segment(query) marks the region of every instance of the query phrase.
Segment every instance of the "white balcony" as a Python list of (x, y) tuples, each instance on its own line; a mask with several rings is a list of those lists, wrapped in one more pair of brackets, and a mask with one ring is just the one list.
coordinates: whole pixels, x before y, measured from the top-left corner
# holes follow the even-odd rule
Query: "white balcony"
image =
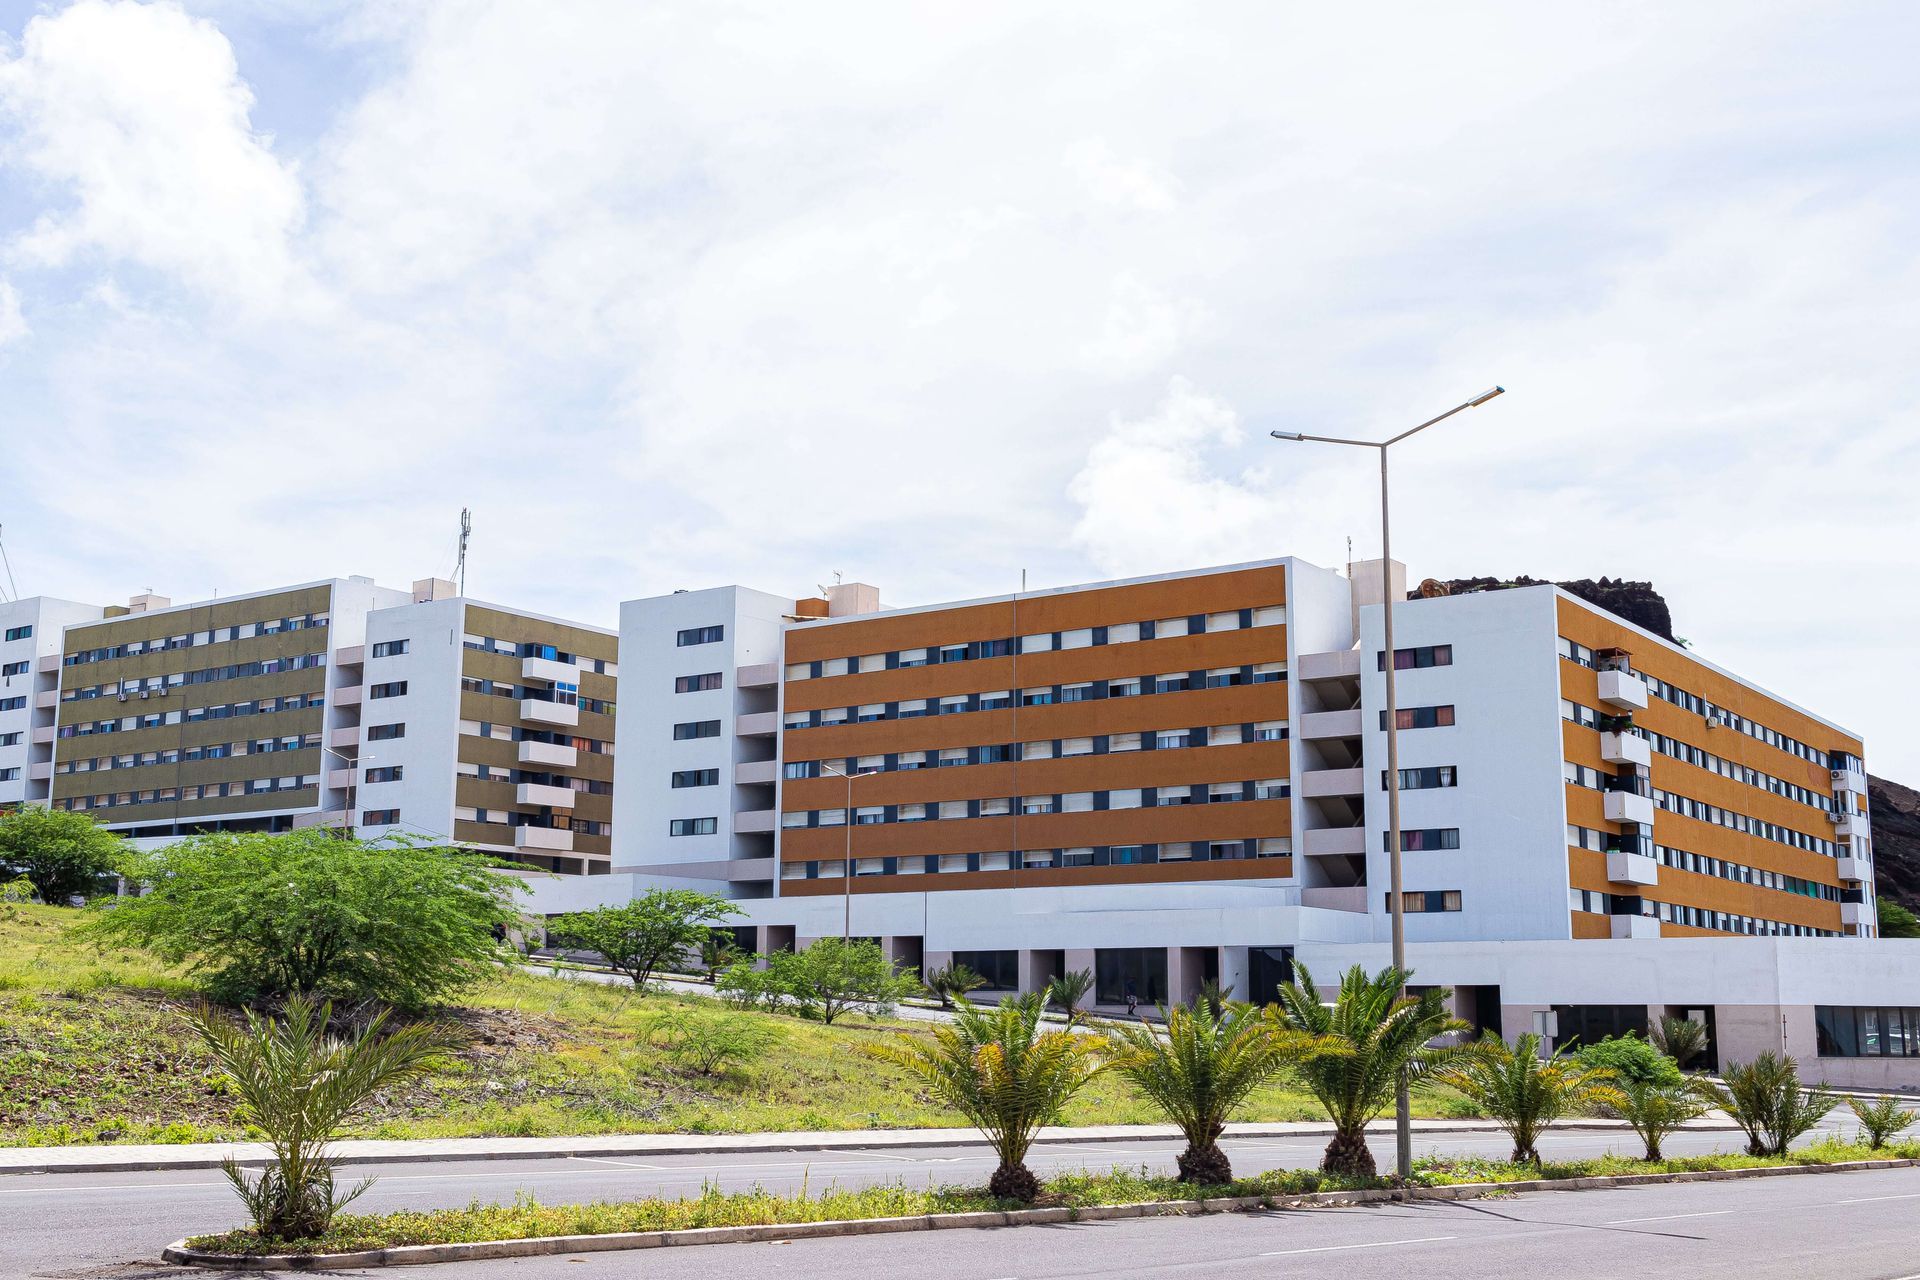
[(1614, 851), (1607, 854), (1608, 880), (1613, 883), (1652, 886), (1658, 884), (1660, 864), (1655, 858), (1638, 853), (1623, 851)]
[(352, 812), (341, 809), (317, 809), (300, 812), (292, 816), (292, 825), (296, 830), (322, 826), (352, 826)]
[(775, 830), (777, 823), (777, 814), (772, 809), (735, 812), (732, 818), (732, 830), (738, 834), (769, 833)]
[(37, 660), (34, 670), (42, 674), (54, 674), (62, 671), (63, 659), (60, 653), (41, 655)]
[(1867, 777), (1863, 770), (1844, 767), (1831, 769), (1832, 790), (1836, 796), (1847, 795), (1865, 795), (1867, 791)]
[(1848, 839), (1867, 835), (1870, 830), (1869, 821), (1866, 815), (1848, 811), (1837, 810), (1829, 814), (1835, 836)]
[(40, 691), (36, 694), (34, 704), (37, 709), (53, 709), (58, 707), (60, 699), (59, 690), (54, 689)]
[(31, 780), (38, 781), (49, 781), (53, 775), (53, 766), (51, 761), (39, 761), (31, 763), (28, 767), (28, 775)]
[(31, 741), (36, 745), (48, 745), (54, 743), (57, 737), (57, 727), (53, 725), (35, 725), (32, 730)]
[[(360, 742), (360, 728), (356, 726), (346, 726), (331, 730), (328, 736), (328, 746), (337, 749), (349, 749), (356, 748)], [(354, 753), (350, 749), (348, 754)]]
[(337, 708), (341, 708), (361, 705), (364, 697), (364, 686), (356, 684), (336, 688), (332, 693), (331, 697), (332, 705)]
[(1603, 732), (1600, 736), (1600, 750), (1603, 761), (1614, 764), (1626, 764), (1651, 767), (1651, 748), (1648, 740), (1635, 734), (1620, 732)]
[(1342, 739), (1359, 737), (1363, 733), (1362, 711), (1357, 708), (1346, 710), (1311, 712), (1298, 715), (1294, 721), (1294, 734), (1304, 740)]
[(518, 761), (524, 765), (536, 765), (546, 767), (571, 768), (577, 766), (579, 750), (573, 746), (528, 739), (522, 739), (518, 745)]
[(1843, 855), (1837, 859), (1837, 874), (1843, 882), (1859, 883), (1866, 882), (1872, 878), (1872, 864), (1866, 859)]
[(1598, 699), (1612, 707), (1623, 710), (1644, 710), (1648, 704), (1647, 686), (1637, 677), (1628, 671), (1608, 670), (1598, 673)]
[(355, 785), (356, 775), (354, 769), (333, 769), (326, 772), (326, 783), (329, 788), (343, 790)]
[(579, 720), (578, 704), (547, 701), (536, 699), (523, 699), (520, 704), (520, 719), (543, 724), (577, 727)]
[(1359, 675), (1360, 655), (1358, 649), (1298, 655), (1294, 673), (1300, 680), (1316, 680), (1354, 678)]
[(736, 718), (736, 734), (743, 737), (772, 736), (778, 732), (779, 722), (778, 712), (768, 711), (743, 714)]
[(514, 827), (514, 848), (542, 852), (571, 852), (573, 848), (573, 835), (572, 830), (531, 826)]
[(1301, 796), (1309, 798), (1359, 796), (1363, 795), (1365, 770), (1359, 768), (1310, 770), (1301, 774)]
[(1876, 912), (1872, 902), (1840, 902), (1841, 921), (1843, 925), (1853, 927), (1876, 924)]
[(1308, 887), (1301, 890), (1301, 906), (1312, 908), (1360, 913), (1365, 913), (1367, 909), (1367, 886), (1361, 885), (1337, 887)]
[(739, 784), (773, 784), (779, 776), (779, 762), (774, 760), (744, 762), (736, 765), (734, 771), (734, 781)]
[(579, 670), (571, 664), (536, 656), (527, 656), (522, 661), (522, 675), (524, 679), (550, 684), (556, 682), (578, 683), (580, 676)]
[(778, 663), (762, 663), (739, 666), (736, 671), (736, 688), (742, 689), (765, 688), (772, 687), (779, 684), (781, 669)]
[(1629, 938), (1659, 938), (1661, 934), (1660, 921), (1655, 917), (1640, 915), (1623, 915), (1617, 914), (1610, 917), (1611, 925), (1611, 937), (1616, 939)]
[(1360, 826), (1346, 827), (1313, 828), (1303, 831), (1302, 852), (1308, 856), (1344, 856), (1361, 855), (1366, 852), (1367, 828)]
[(516, 804), (523, 806), (545, 807), (571, 811), (575, 806), (578, 793), (567, 787), (523, 782), (516, 786)]
[(365, 645), (342, 646), (335, 650), (332, 661), (335, 666), (360, 665), (365, 661)]
[(1649, 825), (1654, 822), (1656, 809), (1652, 798), (1631, 792), (1611, 791), (1603, 795), (1604, 815), (1608, 822)]

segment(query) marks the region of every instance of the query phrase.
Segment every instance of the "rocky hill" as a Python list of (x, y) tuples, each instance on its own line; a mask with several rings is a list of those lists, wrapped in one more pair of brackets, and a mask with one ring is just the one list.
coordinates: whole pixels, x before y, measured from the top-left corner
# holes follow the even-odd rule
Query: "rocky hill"
[[(1878, 888), (1883, 895), (1920, 913), (1920, 792), (1887, 779), (1870, 777), (1869, 796), (1872, 814), (1874, 855)], [(1604, 578), (1559, 582), (1562, 589), (1666, 639), (1686, 644), (1673, 635), (1669, 605), (1651, 583)], [(1542, 580), (1523, 576), (1512, 579), (1479, 578), (1444, 581), (1427, 580), (1409, 598), (1442, 594), (1460, 594), (1544, 584)]]

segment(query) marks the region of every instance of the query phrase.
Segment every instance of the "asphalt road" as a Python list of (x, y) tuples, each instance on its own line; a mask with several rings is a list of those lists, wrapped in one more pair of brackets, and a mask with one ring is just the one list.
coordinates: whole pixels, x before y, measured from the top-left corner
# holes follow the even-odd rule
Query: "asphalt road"
[[(525, 1192), (548, 1204), (697, 1193), (708, 1181), (732, 1190), (758, 1185), (777, 1190), (880, 1183), (982, 1183), (994, 1162), (986, 1148), (896, 1148), (883, 1152), (805, 1152), (390, 1164), (364, 1170), (379, 1175), (374, 1188), (354, 1206), (357, 1212), (505, 1201)], [(57, 1276), (75, 1280), (129, 1280), (150, 1270), (133, 1264), (157, 1258), (160, 1248), (178, 1237), (242, 1225), (245, 1218), (230, 1187), (216, 1170), (0, 1176), (0, 1277)], [(1038, 1145), (1029, 1163), (1037, 1170), (1146, 1165), (1170, 1172), (1178, 1142), (1138, 1142)], [(1252, 1139), (1225, 1143), (1239, 1173), (1317, 1165), (1325, 1142), (1311, 1139)], [(1549, 1157), (1576, 1157), (1614, 1150), (1639, 1154), (1632, 1136), (1600, 1131), (1551, 1134), (1541, 1145)], [(1416, 1138), (1416, 1150), (1505, 1157), (1509, 1144), (1500, 1134), (1449, 1133)], [(1669, 1155), (1740, 1148), (1741, 1135), (1728, 1132), (1676, 1134), (1666, 1145)], [(1383, 1166), (1391, 1161), (1391, 1138), (1373, 1144)], [(627, 1263), (662, 1255), (627, 1254)], [(1920, 1272), (1920, 1255), (1909, 1270)]]

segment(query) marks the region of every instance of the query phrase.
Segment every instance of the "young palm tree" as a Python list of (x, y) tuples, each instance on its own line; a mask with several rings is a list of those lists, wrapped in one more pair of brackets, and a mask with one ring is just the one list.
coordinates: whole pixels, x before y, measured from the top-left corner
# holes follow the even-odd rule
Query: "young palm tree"
[(1861, 1123), (1870, 1148), (1876, 1150), (1883, 1148), (1896, 1135), (1914, 1123), (1920, 1112), (1904, 1107), (1901, 1099), (1891, 1096), (1883, 1096), (1870, 1100), (1854, 1097), (1848, 1099), (1849, 1107)]
[(1346, 1051), (1304, 1061), (1299, 1069), (1303, 1081), (1327, 1111), (1336, 1131), (1321, 1162), (1324, 1171), (1353, 1176), (1374, 1177), (1377, 1168), (1365, 1139), (1365, 1126), (1393, 1102), (1402, 1069), (1415, 1087), (1423, 1084), (1433, 1073), (1476, 1056), (1482, 1051), (1475, 1045), (1432, 1045), (1434, 1039), (1471, 1030), (1470, 1025), (1446, 1013), (1447, 989), (1433, 988), (1403, 999), (1397, 994), (1410, 973), (1388, 967), (1371, 978), (1357, 965), (1344, 976), (1336, 1002), (1325, 1006), (1306, 966), (1295, 961), (1296, 981), (1279, 987), (1279, 1003), (1265, 1015), (1290, 1029), (1318, 1037), (1333, 1036)]
[(940, 1001), (942, 1008), (951, 1008), (955, 997), (965, 997), (971, 992), (986, 985), (987, 980), (964, 964), (950, 964), (945, 967), (927, 972), (923, 978), (923, 985)]
[(984, 1135), (1000, 1160), (988, 1186), (994, 1196), (1030, 1204), (1039, 1195), (1040, 1183), (1023, 1162), (1039, 1130), (1057, 1119), (1062, 1107), (1103, 1068), (1097, 1057), (1097, 1038), (1062, 1030), (1042, 1030), (1042, 999), (1037, 993), (1004, 1000), (997, 1008), (983, 1009), (960, 996), (952, 1024), (932, 1027), (931, 1042), (910, 1034), (868, 1048), (874, 1056), (909, 1069), (943, 1102), (964, 1114)]
[(1159, 1107), (1181, 1131), (1188, 1144), (1177, 1160), (1181, 1182), (1220, 1186), (1232, 1181), (1231, 1163), (1217, 1143), (1232, 1112), (1256, 1089), (1285, 1068), (1317, 1053), (1340, 1051), (1307, 1035), (1277, 1026), (1245, 1003), (1214, 1006), (1202, 1000), (1191, 1007), (1179, 1005), (1163, 1010), (1164, 1034), (1143, 1022), (1114, 1028), (1108, 1036), (1110, 1064)]
[(1682, 1017), (1667, 1014), (1649, 1026), (1649, 1041), (1673, 1059), (1683, 1070), (1706, 1050), (1708, 1041), (1707, 1029), (1702, 1023)]
[(1612, 1082), (1615, 1097), (1604, 1100), (1604, 1109), (1626, 1121), (1643, 1142), (1646, 1150), (1645, 1159), (1651, 1162), (1662, 1160), (1661, 1144), (1665, 1136), (1718, 1104), (1713, 1085), (1702, 1077), (1690, 1076), (1676, 1084), (1621, 1077)]
[(1541, 1036), (1529, 1031), (1510, 1047), (1496, 1034), (1488, 1033), (1477, 1046), (1482, 1052), (1433, 1073), (1436, 1081), (1459, 1090), (1482, 1108), (1513, 1139), (1513, 1162), (1540, 1165), (1537, 1141), (1541, 1131), (1553, 1121), (1588, 1106), (1613, 1100), (1618, 1096), (1610, 1085), (1615, 1074), (1607, 1068), (1587, 1068), (1558, 1049), (1544, 1059), (1540, 1054)]
[(1795, 1060), (1766, 1051), (1757, 1055), (1751, 1064), (1729, 1064), (1724, 1075), (1724, 1086), (1716, 1090), (1716, 1101), (1748, 1133), (1750, 1155), (1784, 1155), (1793, 1141), (1815, 1127), (1838, 1103), (1838, 1097), (1822, 1085), (1804, 1089), (1800, 1083)]
[(379, 1090), (423, 1076), (453, 1043), (444, 1028), (420, 1022), (383, 1035), (387, 1014), (381, 1011), (359, 1034), (344, 1039), (328, 1035), (331, 1006), (295, 996), (278, 1023), (248, 1010), (244, 1027), (202, 1005), (189, 1020), (238, 1097), (237, 1117), (262, 1129), (272, 1150), (272, 1163), (253, 1181), (229, 1158), (222, 1167), (264, 1237), (290, 1241), (322, 1237), (338, 1211), (373, 1185), (370, 1177), (342, 1195), (335, 1191), (334, 1174), (338, 1161), (327, 1145), (342, 1124)]
[(1077, 1022), (1081, 1016), (1080, 1007), (1094, 987), (1094, 979), (1091, 971), (1084, 970), (1068, 971), (1054, 977), (1049, 983), (1045, 993), (1047, 1003), (1059, 1008), (1066, 1014), (1069, 1024)]

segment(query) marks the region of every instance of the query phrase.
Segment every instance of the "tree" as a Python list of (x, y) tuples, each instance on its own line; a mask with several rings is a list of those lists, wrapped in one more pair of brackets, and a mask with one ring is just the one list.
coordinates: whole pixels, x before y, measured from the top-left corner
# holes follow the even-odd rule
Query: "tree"
[(709, 937), (713, 927), (739, 914), (727, 900), (692, 890), (655, 888), (628, 902), (560, 916), (551, 926), (548, 933), (580, 948), (598, 953), (612, 970), (629, 977), (635, 988), (642, 991), (656, 969), (698, 950)]
[(1839, 1098), (1823, 1086), (1802, 1089), (1795, 1060), (1763, 1050), (1750, 1064), (1731, 1064), (1725, 1069), (1724, 1084), (1716, 1090), (1716, 1102), (1748, 1133), (1749, 1154), (1757, 1156), (1784, 1155), (1793, 1141), (1815, 1127), (1838, 1104)]
[(1883, 895), (1876, 898), (1876, 912), (1881, 938), (1920, 939), (1920, 916), (1899, 903)]
[(1070, 1025), (1081, 1018), (1081, 1006), (1094, 989), (1094, 978), (1091, 971), (1083, 969), (1063, 972), (1050, 980), (1045, 992), (1046, 1002), (1062, 1010)]
[(867, 1047), (871, 1055), (907, 1068), (947, 1105), (962, 1113), (983, 1133), (1000, 1161), (988, 1184), (993, 1196), (1030, 1204), (1039, 1196), (1040, 1183), (1023, 1161), (1040, 1129), (1056, 1121), (1064, 1105), (1100, 1071), (1096, 1038), (1066, 1030), (1042, 1030), (1042, 999), (1037, 993), (1002, 1001), (997, 1008), (985, 1010), (960, 997), (953, 1024), (933, 1027), (930, 1038), (907, 1032), (889, 1042)]
[(1302, 1080), (1327, 1111), (1335, 1129), (1320, 1166), (1328, 1172), (1357, 1177), (1374, 1177), (1377, 1168), (1365, 1138), (1365, 1126), (1393, 1102), (1400, 1073), (1404, 1070), (1412, 1087), (1420, 1087), (1436, 1072), (1480, 1053), (1478, 1045), (1431, 1045), (1438, 1037), (1470, 1031), (1470, 1025), (1446, 1013), (1447, 988), (1430, 988), (1415, 996), (1397, 995), (1410, 973), (1389, 967), (1370, 978), (1357, 964), (1343, 977), (1338, 997), (1331, 1007), (1324, 1006), (1307, 966), (1295, 961), (1296, 980), (1278, 987), (1279, 1002), (1266, 1015), (1297, 1031), (1318, 1037), (1331, 1036), (1342, 1042), (1346, 1052), (1309, 1059), (1299, 1067)]
[(1870, 1148), (1877, 1151), (1886, 1146), (1890, 1139), (1914, 1123), (1920, 1112), (1904, 1107), (1901, 1099), (1890, 1096), (1882, 1096), (1871, 1100), (1853, 1097), (1848, 1098), (1849, 1107), (1861, 1123)]
[(1707, 1029), (1702, 1023), (1683, 1017), (1667, 1014), (1649, 1028), (1649, 1041), (1658, 1049), (1673, 1059), (1677, 1067), (1683, 1070), (1706, 1051), (1709, 1039)]
[(423, 1022), (386, 1033), (386, 1011), (379, 1012), (357, 1036), (342, 1040), (327, 1034), (332, 1006), (295, 995), (278, 1023), (247, 1010), (244, 1027), (202, 1005), (189, 1018), (238, 1100), (237, 1117), (261, 1130), (272, 1151), (272, 1163), (255, 1179), (249, 1179), (230, 1157), (221, 1168), (249, 1210), (259, 1234), (282, 1241), (307, 1240), (325, 1235), (335, 1213), (373, 1185), (370, 1177), (343, 1194), (336, 1192), (334, 1177), (339, 1158), (327, 1148), (336, 1131), (378, 1091), (423, 1076), (454, 1043), (445, 1029)]
[(731, 931), (723, 928), (709, 929), (699, 946), (701, 967), (708, 981), (715, 981), (719, 973), (733, 964), (738, 957), (738, 948)]
[(1588, 1068), (1610, 1070), (1617, 1079), (1677, 1086), (1683, 1076), (1676, 1062), (1650, 1042), (1630, 1033), (1619, 1037), (1607, 1037), (1578, 1049), (1575, 1056)]
[(90, 896), (99, 890), (101, 879), (120, 871), (126, 859), (124, 839), (101, 826), (89, 814), (28, 805), (0, 815), (0, 880), (26, 878), (46, 904), (65, 906), (72, 896)]
[(1217, 1143), (1230, 1115), (1253, 1091), (1291, 1065), (1317, 1053), (1339, 1052), (1337, 1045), (1273, 1024), (1261, 1011), (1244, 1004), (1212, 1005), (1202, 1000), (1191, 1007), (1176, 1005), (1163, 1010), (1164, 1034), (1144, 1022), (1117, 1027), (1108, 1033), (1110, 1065), (1166, 1114), (1189, 1144), (1177, 1159), (1180, 1181), (1203, 1185), (1223, 1185), (1232, 1181), (1231, 1161)]
[(217, 832), (192, 836), (133, 860), (128, 874), (145, 889), (140, 896), (123, 898), (86, 928), (96, 938), (139, 947), (205, 976), (214, 998), (233, 1003), (305, 995), (378, 1000), (405, 1008), (420, 1008), (475, 983), (501, 960), (494, 933), (519, 923), (512, 899), (521, 887), (485, 857), (398, 834), (367, 843), (330, 827), (312, 827), (285, 834)]
[(967, 966), (960, 964), (950, 964), (942, 968), (929, 971), (923, 979), (924, 987), (940, 1001), (942, 1008), (951, 1009), (954, 996), (964, 996), (986, 985), (986, 979)]
[(1702, 1077), (1686, 1076), (1677, 1082), (1619, 1079), (1614, 1082), (1614, 1097), (1604, 1100), (1603, 1109), (1627, 1122), (1645, 1146), (1645, 1159), (1651, 1162), (1661, 1160), (1663, 1138), (1689, 1121), (1701, 1116), (1718, 1103), (1713, 1085)]
[(1513, 1141), (1513, 1163), (1541, 1164), (1537, 1144), (1540, 1133), (1555, 1120), (1593, 1104), (1615, 1100), (1612, 1070), (1590, 1067), (1556, 1049), (1548, 1058), (1540, 1056), (1541, 1037), (1528, 1031), (1511, 1047), (1496, 1034), (1488, 1033), (1477, 1046), (1482, 1052), (1433, 1073), (1436, 1082), (1458, 1089), (1497, 1122)]
[(881, 1014), (890, 1011), (900, 999), (921, 989), (912, 969), (897, 969), (875, 942), (822, 937), (802, 951), (777, 953), (767, 957), (773, 988), (804, 1016), (816, 1017), (829, 1026), (848, 1009), (866, 1006)]

